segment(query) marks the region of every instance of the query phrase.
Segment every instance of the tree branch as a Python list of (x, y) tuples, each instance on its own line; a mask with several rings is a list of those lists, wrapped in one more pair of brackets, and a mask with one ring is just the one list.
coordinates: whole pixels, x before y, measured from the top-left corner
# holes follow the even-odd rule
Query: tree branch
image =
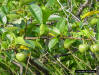
[(76, 16), (79, 17), (80, 17), (80, 15), (85, 7), (89, 5), (87, 4), (91, 1), (89, 0), (85, 0), (87, 1), (78, 8), (78, 12)]
[[(41, 37), (25, 37), (26, 40), (30, 40), (39, 39), (50, 39), (54, 37), (43, 36)], [(63, 36), (65, 37), (60, 37), (60, 39), (70, 39), (83, 40), (92, 40), (94, 39), (89, 39), (79, 38), (71, 37), (67, 37)]]
[(13, 61), (11, 62), (16, 65), (20, 68), (20, 75), (23, 75), (23, 67), (20, 63)]
[(34, 59), (30, 59), (29, 62), (38, 69), (44, 73), (44, 75), (49, 75), (49, 71), (45, 68), (43, 68), (45, 67), (41, 65), (37, 62), (38, 61)]

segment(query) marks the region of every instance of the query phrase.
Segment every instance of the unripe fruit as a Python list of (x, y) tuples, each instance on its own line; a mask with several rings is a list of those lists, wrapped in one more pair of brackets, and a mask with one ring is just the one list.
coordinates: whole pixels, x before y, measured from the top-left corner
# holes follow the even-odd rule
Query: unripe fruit
[(71, 47), (71, 46), (75, 41), (76, 40), (72, 40), (66, 39), (64, 42), (64, 48), (66, 48), (67, 49)]
[(16, 55), (16, 59), (21, 62), (21, 61), (25, 61), (26, 57), (24, 53), (17, 53)]
[(93, 18), (90, 22), (91, 25), (93, 25), (97, 24), (98, 19), (97, 18)]
[(95, 44), (91, 46), (90, 49), (92, 52), (96, 52), (99, 51), (99, 44)]
[(88, 45), (86, 44), (82, 44), (80, 45), (79, 46), (79, 51), (82, 53), (86, 51), (87, 49), (88, 51)]

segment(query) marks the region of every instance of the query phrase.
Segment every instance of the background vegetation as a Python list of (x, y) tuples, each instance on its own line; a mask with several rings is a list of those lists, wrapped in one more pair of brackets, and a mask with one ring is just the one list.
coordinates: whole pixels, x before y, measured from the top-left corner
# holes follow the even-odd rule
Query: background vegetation
[[(99, 10), (99, 4), (98, 0), (0, 0), (0, 75), (75, 75), (75, 70), (95, 70), (96, 68), (99, 64), (99, 43), (98, 45), (99, 37), (99, 14), (98, 8)], [(85, 74), (88, 75), (90, 74)]]

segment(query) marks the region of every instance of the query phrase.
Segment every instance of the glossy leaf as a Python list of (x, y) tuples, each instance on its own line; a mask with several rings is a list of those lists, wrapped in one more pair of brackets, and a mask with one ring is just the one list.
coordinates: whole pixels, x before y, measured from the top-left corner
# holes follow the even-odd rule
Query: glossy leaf
[(53, 14), (49, 16), (48, 20), (59, 20), (63, 17), (56, 15)]
[(28, 43), (30, 47), (34, 49), (35, 47), (35, 42), (31, 40), (26, 40), (26, 43)]
[(20, 44), (28, 46), (27, 45), (27, 44), (23, 38), (24, 37), (17, 37), (15, 40), (15, 44)]
[(37, 5), (36, 4), (33, 4), (29, 5), (29, 8), (32, 14), (39, 23), (42, 24), (43, 22), (42, 16), (42, 12), (41, 8)]
[[(96, 29), (96, 39), (99, 40), (99, 20), (98, 18)], [(98, 41), (97, 43), (99, 43)]]
[(61, 33), (66, 32), (68, 28), (65, 23), (66, 23), (66, 19), (62, 18), (63, 19), (60, 19), (58, 23), (57, 22), (56, 26), (60, 31)]
[(8, 23), (7, 22), (7, 18), (5, 14), (1, 11), (0, 12), (0, 21), (4, 24)]
[(47, 5), (46, 3), (46, 7), (49, 7), (54, 5), (55, 1), (56, 0), (48, 0)]
[(41, 44), (39, 43), (41, 42), (35, 41), (35, 46), (41, 48), (42, 49), (43, 48)]
[(48, 46), (49, 48), (50, 49), (54, 47), (58, 42), (58, 38), (52, 38), (49, 42)]

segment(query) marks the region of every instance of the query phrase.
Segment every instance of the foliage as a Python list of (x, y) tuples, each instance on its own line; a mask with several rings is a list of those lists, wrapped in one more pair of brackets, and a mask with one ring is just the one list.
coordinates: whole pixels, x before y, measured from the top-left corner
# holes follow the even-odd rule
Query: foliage
[[(99, 40), (99, 10), (97, 10), (99, 7), (99, 2), (95, 2), (94, 7), (93, 5), (93, 10), (90, 10), (90, 7), (85, 7), (80, 15), (81, 16), (76, 16), (79, 10), (79, 6), (85, 2), (87, 0), (0, 0), (0, 75), (45, 75), (75, 75), (75, 70), (94, 70), (99, 63), (99, 57), (98, 59), (99, 53), (99, 44), (97, 44)], [(24, 56), (22, 58), (19, 54), (24, 53), (20, 55)], [(83, 47), (83, 48), (80, 47), (84, 46)], [(94, 48), (97, 47), (97, 49)], [(90, 2), (89, 5), (91, 4)]]

